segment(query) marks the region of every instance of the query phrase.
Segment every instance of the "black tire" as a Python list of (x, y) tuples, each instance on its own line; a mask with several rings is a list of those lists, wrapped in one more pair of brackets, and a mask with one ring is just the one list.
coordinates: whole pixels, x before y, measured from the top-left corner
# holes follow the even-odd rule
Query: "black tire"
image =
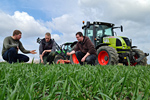
[[(143, 51), (139, 49), (133, 49), (133, 52), (135, 52), (135, 57), (134, 55), (135, 59), (141, 58), (140, 57), (144, 55), (145, 55)], [(132, 64), (130, 64), (134, 66), (135, 65), (141, 65), (146, 66), (147, 64), (147, 58), (145, 58), (147, 57), (143, 58), (140, 62)]]
[(58, 60), (62, 59), (63, 61), (64, 59), (64, 57), (60, 55), (56, 55), (54, 59), (54, 63), (57, 64)]
[(107, 46), (102, 46), (98, 48), (97, 51), (97, 55), (96, 64), (101, 65), (117, 65), (119, 61), (119, 57), (117, 56), (119, 56), (117, 52), (114, 48)]

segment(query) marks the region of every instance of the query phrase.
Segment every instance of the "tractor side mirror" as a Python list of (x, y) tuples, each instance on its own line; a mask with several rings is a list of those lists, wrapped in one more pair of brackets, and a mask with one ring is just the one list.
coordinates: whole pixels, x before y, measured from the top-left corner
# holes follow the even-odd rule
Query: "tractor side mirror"
[(132, 39), (130, 39), (130, 46), (132, 46)]
[(121, 28), (120, 26), (121, 29), (121, 32), (123, 32), (123, 26), (121, 24)]

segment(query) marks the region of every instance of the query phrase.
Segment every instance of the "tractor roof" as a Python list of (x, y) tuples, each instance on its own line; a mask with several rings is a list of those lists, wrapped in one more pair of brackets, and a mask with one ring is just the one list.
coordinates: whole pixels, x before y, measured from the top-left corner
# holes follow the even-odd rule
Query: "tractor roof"
[(86, 26), (85, 24), (82, 28), (86, 27), (90, 25), (105, 25), (111, 27), (112, 27), (116, 24), (104, 22), (96, 22), (98, 21), (90, 23), (91, 22), (87, 21)]

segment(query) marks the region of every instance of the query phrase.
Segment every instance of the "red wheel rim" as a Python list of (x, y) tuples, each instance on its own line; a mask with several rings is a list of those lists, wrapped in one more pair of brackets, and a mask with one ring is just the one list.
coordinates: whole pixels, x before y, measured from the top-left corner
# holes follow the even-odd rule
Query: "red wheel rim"
[(64, 61), (61, 59), (57, 61), (57, 64), (64, 64)]
[(74, 64), (78, 64), (79, 62), (75, 54), (72, 54), (72, 59), (74, 63)]
[[(109, 61), (109, 56), (107, 52), (105, 51), (101, 51), (98, 55), (98, 61), (100, 65), (107, 65)], [(106, 60), (106, 58), (107, 58), (107, 59)]]

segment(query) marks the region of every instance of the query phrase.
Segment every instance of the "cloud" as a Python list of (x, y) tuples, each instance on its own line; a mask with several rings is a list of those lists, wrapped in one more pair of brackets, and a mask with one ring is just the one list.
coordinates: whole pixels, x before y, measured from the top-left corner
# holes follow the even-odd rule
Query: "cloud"
[[(150, 1), (146, 0), (111, 0), (111, 3), (110, 0), (95, 0), (91, 2), (91, 0), (78, 0), (78, 3), (80, 7), (84, 13), (86, 15), (90, 16), (91, 20), (95, 20), (96, 19), (100, 20), (113, 21), (115, 20), (116, 22), (120, 20), (129, 20), (136, 21), (140, 22), (142, 18), (146, 22), (150, 16)], [(93, 16), (93, 15), (96, 15), (97, 16)], [(92, 15), (91, 17), (90, 13)]]
[(44, 32), (51, 32), (51, 29), (47, 29), (44, 25), (41, 25), (43, 24), (39, 22), (41, 21), (37, 21), (31, 16), (27, 14), (29, 13), (16, 11), (15, 11), (13, 16), (12, 14), (12, 16), (1, 11), (0, 12), (0, 36), (4, 36), (3, 37), (8, 35), (12, 35), (12, 33), (15, 29), (19, 29), (23, 34), (23, 37), (32, 37), (40, 35), (38, 36), (40, 36), (44, 34), (46, 33)]
[[(72, 16), (74, 15), (67, 14), (65, 14), (59, 17), (54, 18), (53, 17), (52, 22), (47, 22), (47, 26), (52, 28), (53, 30), (57, 30), (63, 34), (61, 35), (60, 36), (61, 39), (57, 40), (59, 43), (62, 43), (70, 41), (72, 42), (76, 40), (75, 36), (76, 32), (81, 31), (82, 28), (81, 27), (79, 23), (78, 25), (79, 21), (75, 21), (77, 20), (76, 17)], [(81, 21), (80, 22), (81, 24)]]

